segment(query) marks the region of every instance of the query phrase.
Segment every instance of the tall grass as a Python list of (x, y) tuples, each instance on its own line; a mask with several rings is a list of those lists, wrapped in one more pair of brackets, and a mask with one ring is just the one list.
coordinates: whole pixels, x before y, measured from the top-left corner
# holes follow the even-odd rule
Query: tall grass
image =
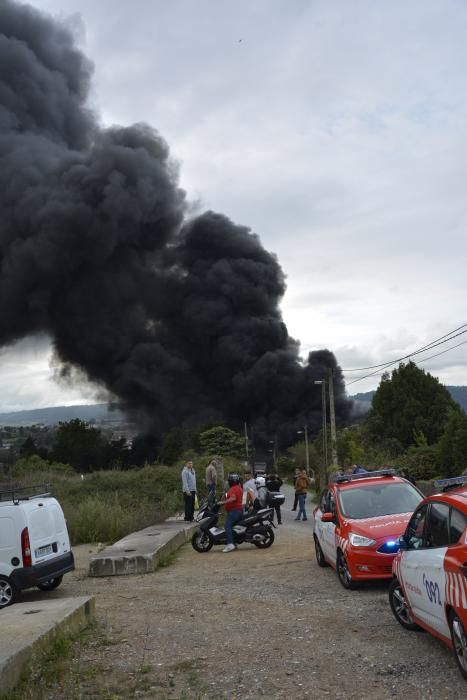
[(171, 467), (148, 465), (143, 468), (125, 471), (102, 471), (86, 474), (83, 479), (77, 474), (58, 465), (50, 464), (41, 460), (32, 460), (29, 469), (24, 459), (18, 466), (13, 468), (12, 476), (17, 486), (44, 483), (50, 484), (52, 493), (59, 501), (64, 511), (72, 544), (88, 542), (113, 542), (132, 532), (162, 521), (169, 516), (182, 509), (183, 505), (179, 467)]

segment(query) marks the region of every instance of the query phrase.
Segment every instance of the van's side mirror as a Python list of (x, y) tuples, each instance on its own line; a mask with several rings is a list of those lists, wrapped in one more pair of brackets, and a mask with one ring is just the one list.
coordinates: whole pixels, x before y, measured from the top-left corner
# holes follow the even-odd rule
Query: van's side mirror
[(321, 515), (321, 521), (326, 523), (330, 523), (334, 522), (335, 518), (334, 514), (331, 512), (326, 512)]

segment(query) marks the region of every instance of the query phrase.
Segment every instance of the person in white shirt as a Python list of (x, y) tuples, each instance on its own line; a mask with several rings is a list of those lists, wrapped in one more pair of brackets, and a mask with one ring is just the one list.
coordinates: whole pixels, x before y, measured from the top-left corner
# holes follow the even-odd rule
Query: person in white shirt
[(252, 476), (251, 472), (245, 472), (244, 475), (243, 489), (244, 493), (244, 506), (248, 509), (253, 506), (254, 502), (257, 497), (257, 491), (255, 481)]

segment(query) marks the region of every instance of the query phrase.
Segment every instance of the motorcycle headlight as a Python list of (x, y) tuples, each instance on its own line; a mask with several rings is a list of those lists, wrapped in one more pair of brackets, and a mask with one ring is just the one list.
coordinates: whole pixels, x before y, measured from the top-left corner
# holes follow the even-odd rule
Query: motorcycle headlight
[(349, 533), (349, 539), (352, 546), (359, 547), (367, 547), (375, 544), (376, 543), (373, 539), (366, 537), (353, 533)]

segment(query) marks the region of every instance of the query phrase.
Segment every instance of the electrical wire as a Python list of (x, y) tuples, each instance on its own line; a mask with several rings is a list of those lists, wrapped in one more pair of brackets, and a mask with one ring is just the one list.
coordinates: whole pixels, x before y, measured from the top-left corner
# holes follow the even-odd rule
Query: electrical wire
[[(458, 335), (451, 335), (462, 329), (467, 327), (467, 324), (464, 324), (454, 329), (448, 333), (434, 340), (409, 354), (397, 359), (379, 364), (360, 368), (342, 369), (343, 374), (344, 373), (369, 370), (382, 368), (396, 363), (432, 348), (437, 346), (434, 344), (443, 344), (438, 342), (447, 339), (443, 342), (447, 342)], [(464, 334), (467, 331), (463, 331)], [(461, 335), (462, 333), (457, 334)]]
[[(467, 344), (466, 340), (447, 349), (435, 354), (425, 358), (418, 360), (417, 363), (422, 363), (446, 353), (460, 346)], [(350, 385), (367, 378), (378, 374), (382, 375), (385, 371), (381, 372), (378, 370), (369, 374), (346, 383), (346, 386), (350, 386)], [(430, 349), (436, 346), (431, 346), (426, 349)], [(444, 343), (438, 343), (439, 345)], [(448, 342), (447, 340), (443, 342)], [(394, 362), (390, 364), (395, 364)]]

